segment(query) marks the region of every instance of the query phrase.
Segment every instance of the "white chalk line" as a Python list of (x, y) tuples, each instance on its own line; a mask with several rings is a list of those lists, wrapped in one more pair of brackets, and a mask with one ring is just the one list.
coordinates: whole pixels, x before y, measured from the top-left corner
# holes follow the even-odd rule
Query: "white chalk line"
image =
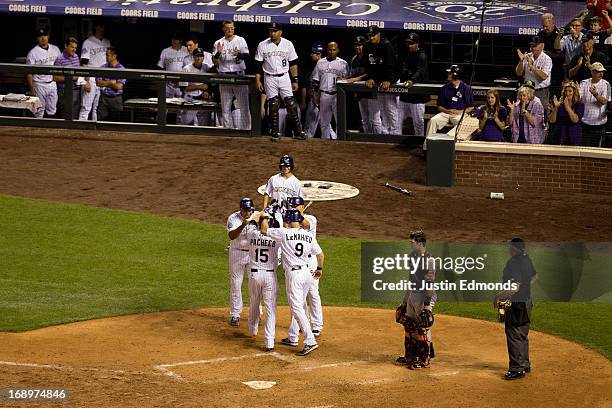
[(328, 368), (344, 366), (349, 366), (354, 364), (358, 364), (367, 363), (367, 361), (361, 360), (354, 360), (356, 361), (351, 361), (335, 363), (323, 364), (324, 365), (312, 366), (303, 368), (303, 371), (311, 371), (317, 369)]
[(446, 372), (434, 373), (427, 374), (432, 377), (436, 377), (451, 376), (459, 374), (459, 371), (450, 371)]
[(0, 361), (0, 365), (8, 366), (21, 367), (39, 368), (48, 369), (54, 369), (58, 370), (71, 372), (76, 371), (81, 371), (98, 372), (114, 374), (129, 374), (150, 375), (156, 373), (150, 373), (135, 371), (128, 371), (122, 370), (101, 368), (73, 367), (59, 365), (53, 364), (41, 364), (26, 362)]

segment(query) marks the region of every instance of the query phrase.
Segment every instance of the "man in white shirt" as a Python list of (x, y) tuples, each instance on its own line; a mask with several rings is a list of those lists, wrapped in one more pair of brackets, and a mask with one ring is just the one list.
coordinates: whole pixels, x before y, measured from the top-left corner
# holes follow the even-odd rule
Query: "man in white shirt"
[(515, 69), (516, 76), (522, 76), (525, 81), (532, 81), (535, 88), (535, 94), (541, 101), (546, 111), (549, 101), (549, 89), (551, 82), (551, 74), (553, 63), (551, 57), (544, 53), (544, 38), (539, 36), (534, 36), (529, 43), (530, 53), (524, 53), (518, 48), (517, 53), (519, 61)]
[(606, 69), (600, 62), (596, 62), (591, 65), (591, 70), (592, 78), (581, 81), (580, 86), (580, 93), (581, 101), (585, 104), (584, 114), (581, 120), (583, 135), (583, 143), (585, 146), (598, 147), (602, 147), (604, 142), (605, 130), (607, 122), (607, 105), (611, 100), (611, 88), (610, 83), (603, 78)]
[[(184, 65), (184, 59), (190, 55), (186, 47), (182, 45), (182, 41), (181, 36), (177, 33), (173, 33), (171, 40), (171, 46), (162, 50), (158, 63), (158, 67), (167, 71), (181, 72)], [(166, 97), (168, 98), (181, 97), (181, 91), (175, 82), (167, 81), (166, 84)]]
[[(34, 116), (38, 118), (42, 118), (46, 112), (48, 117), (56, 114), (58, 98), (57, 85), (53, 80), (53, 75), (31, 74), (27, 74), (27, 82), (31, 95), (39, 98), (42, 108)], [(45, 65), (52, 66), (55, 62), (62, 52), (57, 46), (49, 43), (49, 31), (45, 28), (40, 28), (36, 33), (37, 45), (28, 52), (26, 59), (26, 64), (35, 65)]]
[[(81, 57), (81, 65), (88, 66), (96, 68), (100, 67), (106, 63), (106, 51), (111, 45), (110, 41), (105, 36), (105, 25), (101, 22), (95, 22), (93, 28), (95, 32), (83, 42)], [(79, 115), (79, 120), (88, 120), (97, 121), (97, 109), (100, 97), (100, 89), (97, 87), (95, 77), (93, 76), (87, 80), (87, 84), (82, 86), (81, 99), (81, 105)]]
[[(201, 48), (198, 48), (192, 52), (193, 63), (183, 67), (182, 71), (190, 73), (207, 73), (213, 66), (212, 55)], [(180, 89), (184, 92), (184, 98), (186, 102), (191, 102), (199, 100), (207, 100), (209, 97), (209, 84), (198, 82), (179, 82)], [(181, 124), (187, 125), (202, 126), (210, 125), (210, 116), (209, 112), (198, 110), (181, 110)]]
[(279, 206), (280, 210), (276, 215), (277, 221), (282, 224), (282, 215), (288, 206), (287, 199), (294, 196), (301, 196), (302, 194), (300, 181), (293, 175), (294, 163), (292, 156), (284, 155), (279, 162), (279, 168), (280, 172), (270, 177), (266, 185), (264, 196), (263, 207), (266, 208), (270, 205), (275, 204)]

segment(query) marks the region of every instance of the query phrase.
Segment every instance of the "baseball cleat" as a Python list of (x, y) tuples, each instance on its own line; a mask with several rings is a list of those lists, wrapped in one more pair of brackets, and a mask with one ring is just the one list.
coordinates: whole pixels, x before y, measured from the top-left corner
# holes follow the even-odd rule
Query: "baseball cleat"
[(296, 353), (296, 355), (301, 356), (305, 356), (315, 350), (319, 348), (319, 345), (317, 344), (313, 344), (315, 345), (305, 345), (303, 349), (298, 353)]
[(321, 331), (319, 330), (312, 330), (313, 334), (315, 337), (319, 337), (321, 333)]
[(301, 140), (305, 140), (307, 137), (306, 133), (304, 131), (300, 131), (293, 137), (296, 139)]
[(230, 320), (230, 325), (233, 326), (239, 326), (240, 318), (241, 317), (233, 316), (232, 316)]
[(408, 361), (405, 356), (400, 356), (395, 360), (395, 364), (400, 365), (407, 365), (408, 363)]
[(281, 341), (281, 344), (288, 346), (290, 346), (294, 347), (298, 346), (298, 342), (296, 340), (295, 342), (291, 341), (287, 338), (283, 338)]
[(274, 351), (274, 347), (265, 347), (264, 350), (266, 352), (272, 352)]
[(508, 371), (505, 375), (505, 379), (508, 380), (514, 380), (522, 378), (525, 376), (525, 371)]
[(272, 134), (271, 139), (271, 141), (276, 142), (280, 141), (280, 139), (281, 135), (279, 134)]

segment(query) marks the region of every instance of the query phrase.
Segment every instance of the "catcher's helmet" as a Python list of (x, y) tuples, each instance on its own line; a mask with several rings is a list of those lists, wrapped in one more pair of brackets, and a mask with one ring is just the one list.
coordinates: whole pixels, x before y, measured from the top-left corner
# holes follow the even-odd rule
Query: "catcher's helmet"
[(447, 69), (446, 70), (447, 73), (451, 74), (453, 79), (457, 79), (461, 77), (462, 75), (462, 70), (460, 66), (455, 64), (453, 64)]
[(241, 199), (240, 204), (240, 209), (243, 210), (247, 211), (250, 210), (254, 210), (255, 208), (254, 204), (251, 198), (247, 197), (245, 197)]
[(290, 208), (294, 208), (301, 205), (304, 205), (304, 200), (302, 197), (296, 196), (294, 197), (289, 197), (287, 200), (288, 203)]
[(302, 221), (302, 217), (299, 211), (295, 209), (287, 209), (285, 212), (283, 221), (288, 224), (294, 222), (298, 222), (298, 223)]
[(282, 156), (279, 163), (279, 168), (282, 172), (282, 168), (285, 167), (289, 167), (292, 171), (294, 167), (293, 157), (286, 155)]

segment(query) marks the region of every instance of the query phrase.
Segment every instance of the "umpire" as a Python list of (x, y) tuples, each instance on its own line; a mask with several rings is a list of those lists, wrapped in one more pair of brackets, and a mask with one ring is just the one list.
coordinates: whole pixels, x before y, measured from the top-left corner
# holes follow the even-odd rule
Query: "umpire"
[(529, 344), (528, 337), (531, 319), (532, 304), (531, 297), (531, 285), (535, 280), (537, 275), (530, 257), (525, 252), (525, 243), (523, 239), (516, 237), (509, 240), (509, 250), (511, 257), (506, 263), (503, 273), (503, 281), (518, 284), (518, 289), (499, 292), (497, 296), (497, 300), (511, 300), (511, 306), (506, 310), (505, 329), (509, 359), (509, 367), (505, 376), (505, 380), (514, 380), (524, 377), (531, 369), (529, 358)]

